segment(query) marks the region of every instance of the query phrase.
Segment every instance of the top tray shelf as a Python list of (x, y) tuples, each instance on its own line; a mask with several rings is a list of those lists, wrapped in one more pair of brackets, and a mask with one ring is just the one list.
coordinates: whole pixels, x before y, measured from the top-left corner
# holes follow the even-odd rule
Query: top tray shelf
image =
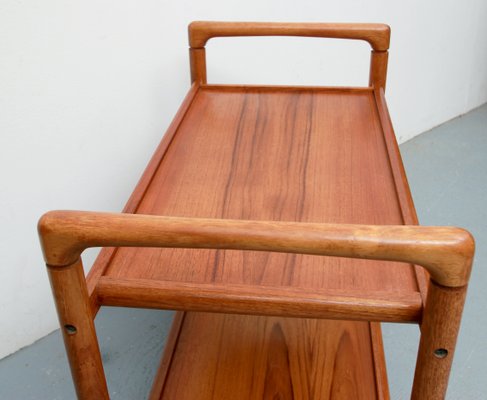
[[(225, 86), (205, 85), (193, 87), (169, 132), (162, 147), (152, 160), (128, 211), (144, 214), (188, 217), (388, 225), (403, 225), (406, 205), (401, 203), (394, 174), (375, 93), (370, 89)], [(92, 274), (115, 279), (131, 279), (169, 282), (161, 290), (171, 283), (206, 284), (210, 288), (221, 289), (230, 285), (269, 288), (292, 288), (299, 293), (306, 290), (326, 295), (389, 299), (412, 310), (405, 319), (417, 319), (421, 308), (420, 285), (415, 268), (407, 264), (391, 266), (391, 262), (347, 259), (315, 256), (228, 250), (120, 248), (97, 263)]]

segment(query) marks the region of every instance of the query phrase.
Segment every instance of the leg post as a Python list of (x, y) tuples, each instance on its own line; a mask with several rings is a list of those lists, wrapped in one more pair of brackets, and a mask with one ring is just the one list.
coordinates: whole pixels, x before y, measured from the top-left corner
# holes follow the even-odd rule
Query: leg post
[(383, 88), (385, 92), (387, 74), (388, 56), (388, 51), (377, 51), (373, 50), (371, 53), (370, 74), (369, 77), (369, 85), (377, 89)]
[(190, 48), (190, 63), (191, 79), (191, 83), (197, 81), (202, 84), (207, 84), (206, 65), (206, 61), (205, 48)]
[(92, 313), (81, 259), (68, 266), (47, 266), (48, 271), (65, 345), (76, 390), (79, 399), (105, 399), (109, 398), (100, 352), (96, 335)]
[(446, 393), (449, 375), (451, 367), (466, 294), (467, 286), (451, 288), (439, 285), (431, 280), (421, 326), (421, 334), (411, 399), (416, 400), (426, 399), (431, 400), (444, 399)]

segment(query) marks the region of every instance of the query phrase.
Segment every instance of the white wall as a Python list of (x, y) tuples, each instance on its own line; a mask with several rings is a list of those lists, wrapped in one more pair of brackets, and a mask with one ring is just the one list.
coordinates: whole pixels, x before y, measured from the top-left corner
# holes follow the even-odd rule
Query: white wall
[[(61, 0), (31, 1), (3, 0), (0, 6), (0, 160), (1, 185), (0, 208), (0, 358), (54, 330), (57, 324), (46, 273), (43, 266), (35, 228), (38, 217), (48, 209), (120, 210), (187, 90), (189, 85), (186, 26), (192, 20), (346, 21), (385, 22), (393, 26), (388, 87), (388, 99), (398, 138), (402, 141), (471, 109), (487, 101), (487, 3), (482, 0), (460, 2), (440, 0), (399, 2), (343, 0), (339, 2), (282, 0), (237, 2), (228, 0), (184, 1), (87, 0), (74, 2)], [(367, 83), (368, 51), (366, 44), (298, 39), (229, 40), (223, 39), (209, 44), (209, 78), (220, 82), (358, 84)]]

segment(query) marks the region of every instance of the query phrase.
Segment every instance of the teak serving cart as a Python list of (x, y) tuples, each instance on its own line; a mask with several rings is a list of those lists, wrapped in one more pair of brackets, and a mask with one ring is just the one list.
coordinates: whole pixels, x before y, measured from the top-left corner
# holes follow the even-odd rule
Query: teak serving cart
[[(388, 321), (420, 324), (421, 336), (412, 391), (412, 399), (441, 399), (445, 396), (474, 250), (474, 241), (468, 232), (459, 228), (417, 226), (417, 219), (384, 97), (390, 29), (383, 24), (308, 24), (193, 22), (189, 28), (192, 87), (121, 214), (67, 211), (53, 211), (42, 216), (39, 231), (77, 393), (81, 399), (104, 399), (108, 394), (93, 321), (100, 305), (179, 309), (150, 396), (154, 399), (385, 399), (389, 397), (379, 321)], [(353, 88), (210, 85), (206, 80), (205, 45), (210, 38), (222, 36), (307, 36), (365, 40), (372, 46), (369, 87)], [(86, 247), (104, 247), (85, 281), (80, 255)]]

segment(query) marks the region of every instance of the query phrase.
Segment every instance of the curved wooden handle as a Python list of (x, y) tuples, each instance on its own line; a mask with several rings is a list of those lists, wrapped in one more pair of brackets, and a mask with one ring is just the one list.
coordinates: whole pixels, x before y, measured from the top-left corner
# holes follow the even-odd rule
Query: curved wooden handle
[(375, 51), (385, 51), (389, 49), (390, 35), (390, 26), (383, 24), (359, 23), (297, 23), (243, 22), (222, 22), (196, 21), (189, 24), (189, 43), (191, 48), (203, 48), (208, 40), (215, 37), (258, 36), (292, 36), (315, 37), (330, 38), (353, 39), (367, 41)]
[(39, 221), (38, 228), (46, 262), (50, 266), (67, 266), (77, 261), (82, 251), (89, 247), (115, 246), (120, 247), (167, 247), (254, 250), (382, 260), (399, 261), (422, 265), (429, 271), (433, 280), (443, 286), (457, 287), (466, 285), (469, 278), (474, 251), (474, 240), (468, 231), (453, 227), (385, 226), (256, 221), (187, 218), (71, 211), (53, 211), (45, 214)]

